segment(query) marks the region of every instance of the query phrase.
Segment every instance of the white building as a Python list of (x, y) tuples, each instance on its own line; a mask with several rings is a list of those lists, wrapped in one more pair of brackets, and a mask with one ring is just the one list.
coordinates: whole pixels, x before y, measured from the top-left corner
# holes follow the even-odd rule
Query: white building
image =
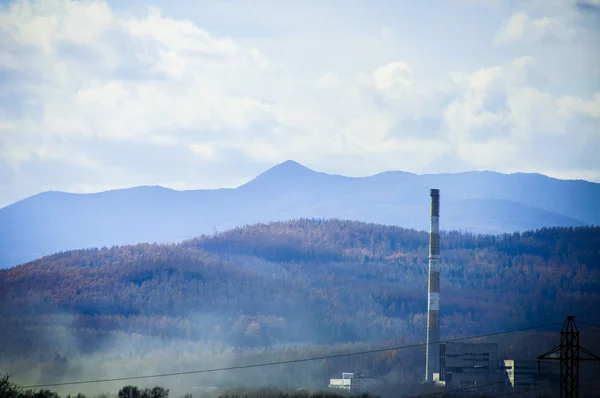
[(334, 378), (330, 379), (329, 388), (342, 389), (358, 393), (370, 392), (371, 393), (379, 391), (385, 384), (383, 380), (370, 377), (365, 377), (361, 375), (356, 375), (353, 373), (342, 373), (342, 379)]
[(330, 388), (339, 389), (351, 390), (352, 386), (352, 379), (354, 378), (354, 374), (352, 373), (342, 373), (342, 377), (341, 379), (337, 378), (334, 378), (330, 379), (330, 383), (328, 387)]

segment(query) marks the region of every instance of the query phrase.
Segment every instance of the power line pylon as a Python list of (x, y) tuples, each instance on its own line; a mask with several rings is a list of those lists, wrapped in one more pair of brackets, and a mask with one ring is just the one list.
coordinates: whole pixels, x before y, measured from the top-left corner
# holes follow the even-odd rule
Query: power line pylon
[[(579, 398), (579, 361), (600, 361), (600, 358), (579, 344), (579, 332), (575, 322), (575, 316), (567, 316), (561, 330), (561, 336), (560, 345), (537, 357), (538, 361), (538, 375), (540, 372), (540, 360), (560, 360), (560, 398)], [(580, 353), (586, 354), (590, 357), (580, 358)], [(555, 353), (559, 353), (558, 357)]]

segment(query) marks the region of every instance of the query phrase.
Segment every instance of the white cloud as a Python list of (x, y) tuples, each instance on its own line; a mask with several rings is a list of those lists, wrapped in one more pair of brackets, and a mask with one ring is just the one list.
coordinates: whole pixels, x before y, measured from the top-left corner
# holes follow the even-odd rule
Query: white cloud
[(414, 83), (413, 78), (413, 70), (409, 64), (405, 62), (393, 62), (384, 66), (378, 67), (373, 73), (373, 78), (376, 88), (383, 91), (389, 91), (399, 87), (411, 86)]
[(438, 81), (421, 78), (416, 75), (413, 68), (409, 63), (402, 61), (395, 61), (378, 67), (372, 72), (371, 77), (365, 84), (372, 86), (383, 101), (382, 108), (394, 114), (394, 119), (399, 120), (414, 119), (418, 120), (427, 117), (439, 117), (440, 113), (446, 104), (447, 97), (454, 94), (454, 88), (449, 81)]
[(476, 142), (468, 141), (460, 142), (457, 147), (457, 154), (463, 159), (468, 159), (474, 164), (476, 168), (481, 169), (495, 168), (499, 164), (509, 165), (513, 163), (514, 158), (520, 154), (520, 145), (517, 143), (505, 138), (492, 138), (484, 142)]
[(317, 83), (320, 87), (325, 88), (339, 88), (341, 83), (341, 79), (338, 77), (332, 74), (324, 74), (317, 79)]
[(574, 38), (576, 34), (575, 28), (569, 26), (567, 22), (561, 17), (552, 18), (548, 17), (532, 18), (525, 12), (517, 12), (512, 15), (498, 33), (495, 38), (495, 42), (504, 44), (514, 42), (535, 43), (544, 40), (566, 40)]
[(561, 179), (572, 180), (600, 181), (600, 171), (594, 170), (585, 170), (579, 169), (571, 170), (563, 171), (565, 170), (547, 169), (532, 169), (528, 172), (534, 172)]
[[(450, 102), (445, 111), (445, 125), (450, 139), (462, 159), (467, 160), (477, 168), (497, 168), (499, 164), (506, 169), (537, 170), (540, 166), (536, 162), (562, 164), (567, 168), (569, 162), (574, 161), (585, 146), (596, 147), (600, 146), (600, 137), (594, 133), (600, 125), (598, 109), (600, 92), (590, 101), (568, 95), (556, 96), (533, 87), (529, 77), (536, 63), (529, 58), (519, 58), (505, 65), (478, 70), (471, 73), (455, 75), (454, 81), (462, 89), (462, 93)], [(587, 175), (596, 175), (588, 170)], [(560, 157), (554, 158), (557, 153)]]
[[(147, 18), (119, 18), (102, 2), (41, 1), (37, 2), (19, 1), (1, 14), (5, 32), (10, 34), (9, 50), (2, 51), (0, 67), (17, 71), (28, 70), (24, 86), (30, 96), (41, 104), (43, 114), (35, 119), (37, 134), (45, 137), (55, 135), (93, 136), (121, 140), (161, 140), (157, 135), (169, 137), (178, 131), (194, 129), (208, 131), (229, 129), (240, 131), (272, 117), (270, 106), (248, 96), (237, 86), (268, 69), (268, 61), (257, 50), (240, 46), (229, 39), (216, 39), (188, 21), (177, 21), (162, 17), (158, 9), (151, 7)], [(40, 79), (41, 86), (26, 86), (30, 79)], [(135, 75), (133, 79), (121, 76), (129, 70)], [(22, 47), (29, 49), (23, 57)]]
[(394, 37), (394, 31), (391, 27), (387, 26), (383, 27), (382, 26), (380, 33), (382, 38), (385, 39), (390, 39)]
[[(375, 22), (367, 32), (340, 39), (331, 23), (316, 31), (318, 24), (303, 32), (278, 31), (281, 36), (269, 46), (261, 46), (265, 41), (210, 31), (193, 21), (174, 17), (168, 8), (149, 7), (146, 13), (123, 13), (101, 1), (21, 0), (0, 9), (0, 168), (8, 168), (15, 182), (7, 187), (0, 181), (0, 206), (38, 190), (103, 187), (147, 184), (166, 184), (175, 187), (229, 186), (250, 177), (271, 164), (291, 158), (320, 169), (364, 176), (391, 169), (434, 172), (445, 171), (448, 164), (431, 165), (441, 158), (457, 158), (466, 167), (506, 170), (579, 170), (584, 175), (593, 175), (600, 167), (591, 160), (591, 148), (598, 148), (597, 128), (600, 115), (600, 93), (592, 99), (572, 93), (557, 93), (537, 85), (535, 77), (545, 60), (532, 56), (503, 55), (505, 61), (482, 65), (478, 61), (451, 73), (444, 68), (445, 58), (415, 57), (420, 27), (412, 27), (413, 36), (392, 20)], [(562, 23), (553, 16), (526, 16), (524, 22), (512, 17), (507, 41), (556, 38)], [(428, 25), (427, 30), (436, 41), (445, 33)], [(562, 159), (548, 160), (560, 150)], [(440, 63), (441, 68), (426, 68), (432, 63)]]
[(202, 143), (196, 143), (198, 144), (193, 144), (189, 145), (190, 149), (196, 154), (200, 156), (205, 159), (214, 159), (215, 155), (214, 149), (210, 145)]

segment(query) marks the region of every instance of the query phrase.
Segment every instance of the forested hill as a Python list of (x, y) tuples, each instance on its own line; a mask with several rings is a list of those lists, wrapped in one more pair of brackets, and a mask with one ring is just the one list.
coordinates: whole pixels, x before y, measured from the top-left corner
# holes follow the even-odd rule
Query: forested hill
[(584, 181), (559, 180), (536, 174), (504, 174), (489, 172), (474, 172), (451, 174), (419, 175), (402, 172), (386, 172), (374, 176), (357, 178), (326, 174), (311, 170), (293, 161), (287, 161), (266, 171), (244, 185), (230, 189), (177, 191), (161, 187), (140, 187), (89, 194), (73, 194), (62, 192), (44, 192), (0, 209), (0, 268), (6, 268), (60, 251), (84, 248), (152, 242), (167, 243), (178, 242), (217, 230), (221, 231), (248, 224), (303, 218), (335, 218), (387, 224), (424, 230), (429, 226), (429, 188), (441, 189), (442, 229), (487, 233), (522, 231), (546, 227), (600, 225), (600, 184)]
[[(354, 341), (381, 341), (403, 337), (421, 339), (425, 332), (427, 253), (428, 237), (426, 233), (394, 227), (347, 221), (298, 220), (250, 226), (170, 245), (147, 244), (66, 252), (49, 256), (0, 272), (0, 303), (3, 350), (8, 351), (45, 344), (38, 334), (47, 335), (49, 314), (68, 314), (63, 326), (72, 332), (77, 350), (95, 350), (111, 332), (220, 342), (227, 345), (246, 347), (291, 343), (330, 343)], [(443, 335), (471, 334), (560, 320), (566, 314), (573, 314), (582, 319), (600, 319), (600, 227), (578, 227), (574, 228), (552, 228), (500, 236), (479, 236), (454, 232), (441, 234), (441, 322)]]

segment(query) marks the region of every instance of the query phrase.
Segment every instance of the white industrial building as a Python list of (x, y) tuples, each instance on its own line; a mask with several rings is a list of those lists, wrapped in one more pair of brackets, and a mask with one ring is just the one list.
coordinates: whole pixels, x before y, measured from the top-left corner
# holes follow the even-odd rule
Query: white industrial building
[(329, 388), (351, 390), (352, 384), (352, 380), (355, 374), (351, 373), (342, 373), (342, 378), (334, 378), (330, 379)]
[(329, 388), (336, 389), (342, 389), (359, 393), (366, 393), (364, 392), (372, 393), (376, 392), (384, 386), (384, 381), (376, 378), (366, 377), (352, 373), (342, 373), (342, 378), (334, 378), (330, 379)]

